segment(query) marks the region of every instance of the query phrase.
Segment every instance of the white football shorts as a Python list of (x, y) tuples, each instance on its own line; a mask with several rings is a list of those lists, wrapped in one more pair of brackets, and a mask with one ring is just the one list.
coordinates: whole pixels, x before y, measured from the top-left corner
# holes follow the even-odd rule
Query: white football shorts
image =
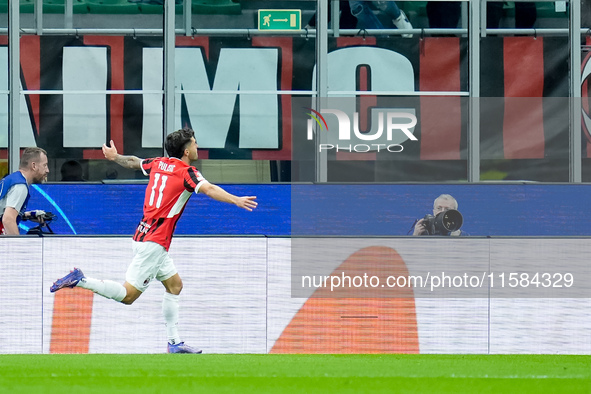
[(142, 242), (132, 241), (133, 253), (134, 257), (126, 272), (126, 281), (143, 293), (154, 278), (160, 281), (166, 280), (175, 275), (177, 271), (172, 259), (164, 247), (154, 242)]

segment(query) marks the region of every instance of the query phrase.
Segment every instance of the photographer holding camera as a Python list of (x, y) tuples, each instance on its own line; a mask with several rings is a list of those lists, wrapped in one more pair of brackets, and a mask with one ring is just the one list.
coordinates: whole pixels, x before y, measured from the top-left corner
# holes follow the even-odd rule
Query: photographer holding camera
[(20, 235), (18, 224), (21, 220), (31, 220), (39, 223), (43, 223), (45, 212), (41, 211), (26, 211), (26, 206), (30, 197), (29, 188), (30, 184), (39, 184), (45, 182), (49, 173), (47, 153), (44, 149), (33, 147), (24, 149), (20, 161), (19, 170), (3, 178), (0, 182), (0, 235)]
[(460, 229), (463, 223), (463, 218), (458, 210), (458, 204), (455, 198), (448, 194), (442, 194), (434, 200), (433, 215), (426, 215), (423, 219), (417, 220), (414, 226), (413, 236), (428, 235), (441, 235), (458, 236), (465, 235)]

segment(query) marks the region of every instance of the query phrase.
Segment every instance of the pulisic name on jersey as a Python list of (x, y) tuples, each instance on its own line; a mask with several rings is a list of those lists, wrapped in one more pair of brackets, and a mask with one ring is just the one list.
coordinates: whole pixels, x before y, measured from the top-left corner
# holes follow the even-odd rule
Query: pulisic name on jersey
[(174, 164), (167, 164), (163, 162), (159, 162), (158, 166), (160, 171), (161, 170), (167, 172), (171, 172), (174, 170), (175, 166)]

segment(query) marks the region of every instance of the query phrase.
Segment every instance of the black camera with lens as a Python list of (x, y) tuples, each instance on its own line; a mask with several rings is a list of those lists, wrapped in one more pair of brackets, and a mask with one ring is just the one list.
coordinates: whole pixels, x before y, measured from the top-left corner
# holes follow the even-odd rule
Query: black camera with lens
[(428, 214), (423, 218), (423, 224), (426, 230), (429, 235), (440, 235), (447, 236), (451, 234), (451, 233), (460, 229), (463, 223), (463, 218), (460, 212), (456, 210), (450, 209), (443, 212), (441, 212), (435, 216)]
[(37, 219), (41, 218), (46, 222), (50, 222), (56, 218), (57, 216), (51, 212), (47, 212), (38, 210), (34, 211), (31, 211), (30, 216), (28, 219)]
[[(37, 235), (41, 236), (54, 233), (49, 225), (53, 220), (57, 219), (57, 215), (56, 215), (51, 212), (47, 212), (40, 210), (29, 211), (25, 217), (23, 214), (22, 220), (33, 220), (39, 223), (37, 226), (30, 228), (27, 232), (28, 235)], [(42, 218), (42, 222), (38, 220)], [(46, 231), (43, 230), (46, 229)]]

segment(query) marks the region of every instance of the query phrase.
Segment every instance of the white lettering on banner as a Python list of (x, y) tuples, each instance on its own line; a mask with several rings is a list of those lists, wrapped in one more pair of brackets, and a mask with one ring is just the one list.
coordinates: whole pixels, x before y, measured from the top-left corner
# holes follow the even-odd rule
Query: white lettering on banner
[[(214, 94), (183, 94), (191, 124), (200, 133), (199, 143), (204, 148), (223, 148), (234, 116), (239, 116), (239, 147), (245, 149), (278, 149), (280, 130), (279, 114), (280, 106), (277, 93), (280, 69), (278, 48), (224, 48), (220, 52), (214, 79), (210, 85), (202, 47), (176, 48), (176, 84), (178, 93), (175, 98), (176, 124), (181, 127), (180, 115), (182, 91), (195, 90), (210, 91)], [(371, 86), (373, 91), (414, 91), (414, 72), (410, 63), (403, 55), (390, 50), (372, 47), (352, 47), (335, 50), (328, 55), (328, 79), (331, 90), (354, 91), (358, 65), (367, 65), (370, 69)], [(66, 94), (63, 98), (63, 147), (97, 148), (106, 140), (108, 113), (106, 94)], [(109, 64), (106, 47), (63, 47), (63, 90), (103, 90), (107, 88)], [(399, 144), (409, 139), (414, 130), (410, 125), (407, 133), (394, 132), (388, 141), (388, 128), (391, 123), (394, 130), (401, 122), (387, 118), (385, 112), (415, 113), (414, 108), (372, 108), (370, 115), (372, 127), (367, 133), (361, 133), (358, 119), (352, 119), (353, 133), (352, 143), (375, 142), (369, 146)], [(143, 94), (142, 148), (162, 147), (162, 93)], [(162, 48), (143, 48), (142, 90), (163, 91)], [(35, 140), (29, 110), (24, 94), (21, 98), (21, 146), (34, 146)], [(0, 64), (8, 65), (8, 51), (4, 46), (0, 51)], [(7, 112), (0, 111), (0, 125), (7, 129), (8, 120)], [(6, 72), (0, 76), (0, 89), (7, 89), (8, 81)], [(268, 94), (240, 94), (241, 90), (270, 91)], [(8, 95), (0, 95), (0, 107), (8, 108)], [(336, 129), (337, 118), (329, 115), (329, 130)], [(7, 147), (7, 133), (0, 133), (0, 147)], [(338, 145), (338, 139), (329, 133), (327, 143)], [(355, 113), (354, 108), (337, 108), (346, 113)], [(237, 98), (239, 100), (239, 113), (234, 113)], [(238, 91), (230, 94), (217, 94), (221, 91)]]
[[(163, 145), (163, 94), (143, 94), (143, 101), (142, 143), (142, 148), (161, 148)], [(142, 87), (145, 90), (150, 90), (161, 91), (163, 87), (163, 52), (162, 48), (143, 48)]]
[[(239, 147), (245, 149), (268, 149), (279, 148), (279, 118), (278, 97), (277, 93), (261, 94), (195, 94), (185, 93), (184, 97), (191, 124), (194, 129), (199, 131), (199, 145), (203, 148), (224, 148), (234, 113), (236, 98), (240, 98), (239, 106), (240, 128)], [(201, 48), (176, 48), (176, 90), (234, 91), (243, 90), (270, 91), (274, 92), (279, 89), (277, 80), (278, 66), (278, 50), (267, 48), (229, 48), (221, 50), (212, 88), (210, 85)], [(144, 128), (143, 147), (156, 147), (162, 145), (162, 135), (161, 131), (162, 117), (161, 113), (162, 103), (160, 94), (153, 99), (144, 97)], [(158, 48), (145, 48), (143, 61), (144, 89), (161, 89), (162, 83), (162, 50)], [(181, 92), (175, 97), (176, 123), (180, 128)]]
[[(21, 147), (30, 146), (36, 146), (31, 119), (28, 107), (26, 103), (25, 96), (21, 94), (20, 103), (20, 126), (21, 130), (20, 137), (20, 143)], [(0, 148), (8, 148), (8, 94), (0, 94)], [(0, 47), (0, 90), (8, 90), (8, 47)], [(22, 82), (21, 84), (21, 91), (22, 89)]]
[[(95, 94), (63, 94), (63, 147), (70, 148), (100, 147), (107, 139), (107, 102), (105, 92)], [(108, 68), (106, 47), (66, 47), (63, 50), (62, 77), (64, 91), (89, 90), (105, 91), (107, 87)]]
[[(264, 48), (253, 48), (249, 49), (222, 49), (219, 57), (217, 70), (212, 90), (244, 90), (275, 91), (279, 88), (277, 78), (278, 68), (278, 49)], [(257, 95), (240, 95), (240, 131), (239, 148), (279, 148), (278, 97), (276, 93)], [(213, 138), (219, 148), (223, 148), (231, 119), (236, 98), (236, 94), (207, 96), (201, 95), (185, 95), (188, 110), (191, 117), (191, 123), (201, 131), (206, 131), (210, 129), (219, 133)], [(195, 79), (193, 75), (177, 73), (181, 89), (191, 89), (191, 83)], [(182, 57), (190, 49), (177, 50), (181, 66), (183, 64)], [(206, 138), (201, 144), (206, 148), (208, 143)]]
[[(328, 54), (328, 84), (333, 91), (356, 91), (357, 68), (363, 64), (370, 68), (370, 85), (373, 91), (414, 92), (414, 71), (410, 62), (406, 57), (396, 52), (382, 48), (370, 47), (352, 47), (339, 49)], [(346, 123), (351, 123), (347, 114), (354, 114), (353, 125), (354, 137), (351, 142), (373, 141), (379, 144), (400, 144), (408, 140), (417, 140), (413, 134), (416, 123), (416, 108), (371, 108), (370, 114), (371, 120), (371, 129), (366, 133), (361, 133), (359, 129), (359, 119), (354, 100), (338, 100), (330, 101), (331, 109), (321, 109), (321, 113), (330, 113), (336, 115), (326, 117), (328, 130), (338, 130), (339, 134), (330, 131), (325, 142), (336, 146), (340, 140), (349, 140), (351, 135), (350, 126), (346, 127)], [(384, 133), (384, 113), (387, 113), (386, 122), (386, 133)], [(333, 103), (338, 103), (338, 110), (334, 108)], [(338, 97), (355, 97), (351, 94)], [(396, 129), (403, 133), (391, 133)], [(312, 85), (315, 85), (315, 71)]]
[[(582, 116), (585, 128), (583, 131), (587, 133), (587, 137), (591, 136), (591, 116), (586, 111), (584, 107), (581, 108)], [(585, 62), (583, 70), (581, 74), (581, 89), (587, 79), (591, 74), (591, 62), (588, 58), (586, 62)]]
[(356, 75), (358, 66), (367, 65), (371, 71), (370, 75), (372, 91), (414, 91), (414, 71), (410, 62), (406, 57), (394, 51), (381, 48), (365, 46), (367, 47), (350, 47), (338, 49), (328, 54), (328, 83), (332, 91), (356, 91)]

